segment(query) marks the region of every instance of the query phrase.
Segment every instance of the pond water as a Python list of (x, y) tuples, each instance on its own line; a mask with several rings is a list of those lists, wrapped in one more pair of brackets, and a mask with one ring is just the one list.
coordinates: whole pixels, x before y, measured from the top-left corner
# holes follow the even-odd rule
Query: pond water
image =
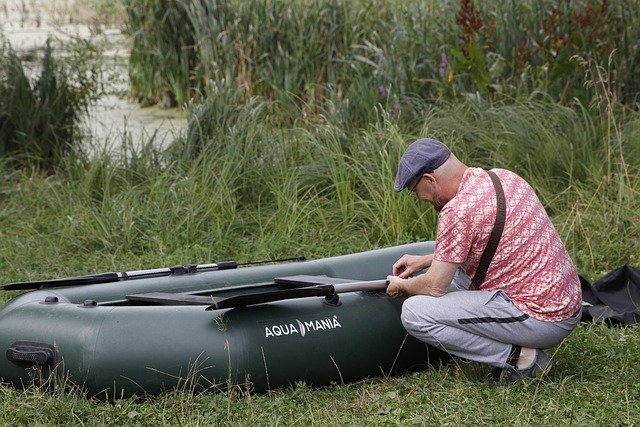
[(116, 149), (126, 137), (134, 146), (152, 138), (160, 146), (168, 145), (186, 126), (186, 114), (178, 109), (162, 109), (155, 107), (142, 108), (136, 103), (127, 98), (128, 86), (127, 59), (129, 54), (128, 41), (119, 28), (97, 23), (88, 12), (83, 12), (85, 2), (77, 0), (0, 0), (0, 28), (3, 37), (23, 60), (27, 67), (29, 62), (37, 59), (50, 36), (63, 42), (78, 38), (89, 40), (102, 48), (104, 55), (104, 65), (111, 77), (107, 80), (106, 94), (93, 105), (85, 122), (87, 136), (87, 143), (94, 147)]

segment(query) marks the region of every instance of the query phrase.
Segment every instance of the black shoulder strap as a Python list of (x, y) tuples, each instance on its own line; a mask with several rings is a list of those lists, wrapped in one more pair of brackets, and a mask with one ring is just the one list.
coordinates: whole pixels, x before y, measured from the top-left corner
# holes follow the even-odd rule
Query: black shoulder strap
[(479, 289), (484, 280), (486, 273), (499, 244), (504, 227), (506, 212), (506, 201), (502, 185), (497, 175), (492, 171), (485, 172), (490, 176), (494, 186), (496, 194), (497, 208), (496, 217), (493, 228), (477, 269), (470, 285), (471, 290)]

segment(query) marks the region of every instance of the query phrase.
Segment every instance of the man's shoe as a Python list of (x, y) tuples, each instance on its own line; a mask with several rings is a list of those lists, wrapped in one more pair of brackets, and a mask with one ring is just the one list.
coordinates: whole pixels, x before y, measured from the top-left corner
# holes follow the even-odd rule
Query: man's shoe
[(492, 382), (499, 383), (501, 382), (503, 377), (503, 373), (506, 368), (494, 367), (493, 367), (489, 373), (487, 377), (488, 380)]
[(539, 349), (536, 349), (536, 355), (534, 361), (529, 367), (521, 369), (513, 368), (506, 368), (502, 370), (501, 381), (507, 384), (511, 384), (525, 378), (537, 378), (535, 377), (548, 374), (552, 366), (552, 362), (548, 355), (543, 351)]

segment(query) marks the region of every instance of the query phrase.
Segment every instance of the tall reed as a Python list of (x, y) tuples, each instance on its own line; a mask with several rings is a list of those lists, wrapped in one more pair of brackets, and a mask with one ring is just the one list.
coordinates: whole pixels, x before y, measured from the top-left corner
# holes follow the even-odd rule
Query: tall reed
[(35, 80), (28, 76), (20, 59), (8, 44), (3, 45), (0, 54), (2, 60), (0, 64), (0, 157), (10, 157), (14, 167), (32, 166), (49, 173), (72, 151), (78, 148), (78, 142), (81, 138), (81, 120), (90, 102), (98, 95), (99, 77), (98, 67), (90, 63), (95, 52), (89, 44), (84, 44), (82, 50), (71, 50), (64, 63), (55, 58), (51, 41), (47, 41), (40, 67), (40, 76)]
[(127, 29), (132, 40), (132, 45), (129, 62), (129, 77), (133, 96), (143, 105), (160, 104), (165, 107), (173, 107), (177, 103), (182, 104), (190, 100), (193, 94), (192, 72), (198, 65), (195, 59), (194, 44), (194, 31), (182, 8), (182, 0), (131, 0), (126, 2), (127, 19)]
[(611, 3), (605, 0), (531, 1), (494, 0), (485, 2), (469, 0), (449, 0), (437, 2), (374, 0), (268, 1), (248, 0), (193, 0), (147, 0), (143, 2), (129, 2), (130, 30), (134, 37), (131, 65), (133, 91), (149, 99), (167, 97), (167, 90), (179, 105), (206, 94), (213, 83), (224, 80), (244, 89), (248, 97), (256, 95), (271, 99), (317, 103), (349, 99), (355, 105), (372, 100), (380, 88), (391, 89), (400, 99), (407, 96), (427, 100), (477, 92), (485, 98), (494, 99), (543, 93), (563, 102), (569, 102), (576, 97), (585, 103), (592, 93), (583, 86), (575, 54), (604, 64), (612, 51), (618, 52), (612, 66), (617, 76), (616, 87), (621, 102), (635, 106), (640, 88), (636, 75), (640, 14), (638, 0)]

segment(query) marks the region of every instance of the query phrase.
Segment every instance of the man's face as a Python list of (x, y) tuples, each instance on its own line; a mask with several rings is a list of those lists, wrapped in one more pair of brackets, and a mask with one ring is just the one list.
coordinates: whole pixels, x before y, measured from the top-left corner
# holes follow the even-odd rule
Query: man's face
[(432, 173), (426, 173), (416, 178), (415, 178), (409, 187), (409, 191), (415, 194), (415, 195), (419, 200), (431, 203), (438, 212), (443, 208), (446, 202), (440, 194), (440, 186)]

